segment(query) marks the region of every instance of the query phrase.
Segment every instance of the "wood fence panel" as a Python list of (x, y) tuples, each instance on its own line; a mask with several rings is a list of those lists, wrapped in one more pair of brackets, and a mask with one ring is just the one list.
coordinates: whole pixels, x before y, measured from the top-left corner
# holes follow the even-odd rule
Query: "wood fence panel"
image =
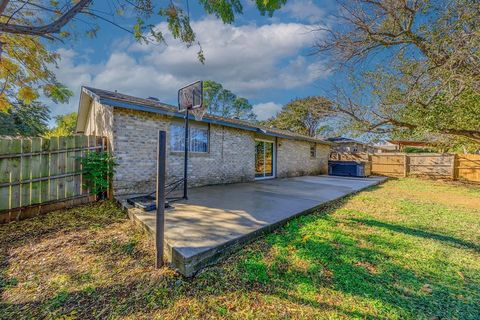
[[(67, 198), (76, 196), (75, 189), (75, 182), (76, 176), (67, 176), (65, 183), (65, 197)], [(71, 174), (76, 173), (75, 168), (75, 151), (68, 151), (65, 153), (66, 157), (66, 173)], [(66, 137), (66, 150), (73, 150), (76, 148), (75, 141), (76, 141), (74, 136)]]
[(367, 161), (368, 159), (368, 154), (366, 153), (332, 153), (332, 160), (345, 161)]
[[(8, 162), (9, 162), (10, 173), (11, 177), (10, 182), (11, 183), (17, 182), (21, 180), (21, 164), (22, 162), (20, 156), (15, 158), (10, 158)], [(15, 184), (11, 185), (10, 208), (16, 208), (21, 206), (20, 201), (21, 184)], [(20, 154), (22, 151), (22, 140), (11, 140), (10, 150), (11, 154)]]
[(49, 197), (51, 201), (59, 199), (58, 194), (58, 182), (56, 178), (52, 178), (60, 174), (59, 169), (59, 154), (55, 151), (59, 150), (59, 137), (51, 137), (50, 140), (49, 150), (50, 152), (50, 164), (49, 185), (50, 193)]
[[(80, 163), (80, 159), (82, 155), (81, 151), (79, 149), (83, 148), (82, 147), (82, 136), (75, 136), (75, 140), (74, 143), (76, 151), (73, 154), (74, 160), (73, 167), (73, 171), (76, 172), (81, 172), (82, 169)], [(74, 179), (73, 192), (75, 196), (79, 196), (82, 194), (80, 185), (81, 183), (81, 177), (76, 178), (78, 179)]]
[[(65, 192), (65, 184), (66, 180), (64, 174), (65, 176), (66, 170), (66, 158), (67, 152), (57, 153), (58, 159), (57, 167), (58, 171), (58, 172), (61, 176), (55, 180), (57, 180), (57, 199), (61, 199), (66, 197)], [(59, 137), (58, 142), (58, 146), (59, 150), (64, 150), (66, 147), (66, 137)]]
[[(40, 168), (40, 177), (50, 177), (50, 159), (51, 155), (48, 152), (50, 145), (50, 139), (42, 139), (41, 152), (42, 152)], [(50, 179), (47, 179), (40, 182), (41, 184), (41, 193), (40, 191), (41, 202), (46, 202), (51, 200), (50, 193)]]
[[(41, 171), (42, 153), (41, 155), (42, 142), (42, 138), (31, 138), (32, 148), (32, 153), (37, 153), (31, 156), (31, 165), (29, 169), (30, 173), (30, 179), (35, 179), (42, 178)], [(41, 203), (41, 181), (33, 181), (30, 185), (30, 205), (35, 204)]]
[(410, 162), (409, 165), (409, 173), (412, 175), (421, 176), (425, 176), (433, 178), (441, 178), (443, 179), (452, 177), (452, 168), (454, 159), (454, 155), (448, 154), (409, 154), (408, 157)]
[(8, 222), (13, 220), (25, 218), (77, 203), (84, 203), (94, 200), (95, 196), (90, 194), (88, 189), (82, 186), (84, 182), (81, 171), (80, 157), (84, 156), (87, 151), (98, 151), (103, 150), (105, 142), (103, 137), (89, 136), (72, 136), (70, 137), (53, 137), (49, 139), (37, 138), (14, 138), (0, 139), (0, 223)]
[[(9, 159), (0, 159), (0, 184), (9, 183), (11, 179), (11, 175), (9, 167)], [(0, 188), (0, 210), (5, 210), (10, 208), (10, 186), (5, 186)], [(0, 155), (5, 155), (9, 154), (10, 150), (10, 140), (0, 140)]]
[(461, 180), (465, 180), (469, 181), (480, 182), (480, 155), (470, 154), (457, 154), (456, 169), (456, 177)]
[[(30, 180), (30, 176), (31, 172), (30, 170), (31, 160), (31, 156), (21, 156), (20, 159), (21, 164), (20, 169), (20, 179), (13, 181), (16, 182), (21, 182), (26, 180)], [(19, 200), (20, 206), (26, 206), (30, 205), (30, 199), (31, 183), (20, 183), (20, 198)], [(22, 147), (22, 154), (27, 154), (31, 153), (32, 149), (32, 144), (30, 139), (22, 139), (21, 143)]]
[(372, 174), (396, 177), (417, 176), (422, 176), (437, 179), (458, 179), (473, 182), (480, 182), (480, 155), (472, 154), (442, 154), (426, 153), (422, 154), (390, 153), (367, 154), (355, 153), (340, 153), (332, 152), (330, 159), (333, 160), (347, 161), (356, 160), (365, 161), (368, 159), (371, 163), (371, 170)]
[(405, 172), (405, 159), (404, 155), (394, 154), (373, 154), (370, 156), (371, 162), (371, 168), (372, 174), (384, 175), (389, 176), (399, 177), (404, 176)]

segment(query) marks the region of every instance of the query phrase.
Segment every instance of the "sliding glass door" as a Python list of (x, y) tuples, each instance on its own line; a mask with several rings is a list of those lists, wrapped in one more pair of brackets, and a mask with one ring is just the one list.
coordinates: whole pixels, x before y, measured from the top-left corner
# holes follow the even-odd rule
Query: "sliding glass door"
[(272, 142), (260, 140), (255, 140), (255, 178), (259, 179), (264, 178), (274, 177), (274, 143)]

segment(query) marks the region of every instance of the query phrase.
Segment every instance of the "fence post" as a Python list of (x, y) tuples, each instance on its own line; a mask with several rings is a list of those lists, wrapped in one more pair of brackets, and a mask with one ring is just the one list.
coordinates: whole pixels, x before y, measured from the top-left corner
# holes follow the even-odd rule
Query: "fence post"
[(457, 154), (455, 153), (453, 154), (452, 165), (452, 180), (457, 180), (456, 170), (457, 166)]
[(408, 176), (409, 162), (408, 164), (409, 160), (408, 156), (405, 152), (404, 157), (404, 177), (407, 177)]
[(155, 235), (156, 253), (156, 268), (162, 267), (164, 263), (163, 256), (164, 258), (164, 243), (165, 221), (165, 184), (166, 150), (166, 132), (160, 130), (158, 131), (157, 164), (157, 176), (156, 199), (156, 231)]

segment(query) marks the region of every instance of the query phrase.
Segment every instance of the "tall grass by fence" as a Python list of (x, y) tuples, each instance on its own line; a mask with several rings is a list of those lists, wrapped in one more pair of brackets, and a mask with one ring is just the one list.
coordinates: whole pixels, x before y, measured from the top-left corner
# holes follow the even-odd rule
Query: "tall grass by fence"
[(396, 177), (417, 176), (422, 176), (439, 179), (444, 179), (461, 180), (480, 183), (480, 155), (472, 154), (450, 154), (414, 153), (410, 154), (402, 153), (381, 153), (377, 154), (357, 153), (332, 153), (331, 160), (354, 160), (371, 161), (372, 174)]
[(87, 151), (99, 151), (105, 148), (105, 141), (104, 137), (88, 136), (71, 136), (67, 137), (53, 137), (49, 139), (39, 138), (0, 138), (0, 223), (23, 219), (46, 212), (96, 200), (95, 196), (90, 194), (89, 190), (85, 188), (81, 168), (80, 157), (84, 156)]

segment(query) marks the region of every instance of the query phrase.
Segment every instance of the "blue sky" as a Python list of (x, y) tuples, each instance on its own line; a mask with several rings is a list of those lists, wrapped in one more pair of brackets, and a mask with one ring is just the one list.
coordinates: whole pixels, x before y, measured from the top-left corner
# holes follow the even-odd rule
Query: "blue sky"
[[(203, 66), (197, 59), (198, 46), (187, 47), (167, 35), (167, 45), (140, 45), (133, 40), (131, 35), (105, 23), (100, 24), (101, 28), (96, 38), (92, 39), (82, 37), (56, 47), (62, 58), (56, 71), (57, 77), (75, 93), (69, 104), (51, 105), (53, 115), (77, 111), (80, 86), (85, 85), (142, 97), (155, 96), (164, 102), (176, 105), (177, 88), (198, 79), (210, 79), (222, 83), (227, 89), (250, 100), (259, 119), (264, 119), (275, 114), (282, 106), (293, 98), (311, 95), (322, 95), (334, 75), (323, 58), (312, 54), (314, 42), (324, 35), (314, 30), (317, 25), (332, 25), (336, 8), (333, 0), (289, 0), (286, 6), (271, 17), (261, 15), (249, 1), (245, 1), (244, 15), (238, 17), (233, 25), (225, 25), (214, 17), (206, 15), (195, 5), (191, 6), (192, 25), (203, 48), (206, 60)], [(107, 12), (112, 9), (105, 2), (97, 1), (93, 8)], [(166, 24), (158, 17), (154, 17), (151, 22), (163, 30)], [(116, 18), (118, 22), (128, 25), (131, 21)], [(77, 29), (82, 29), (82, 21), (76, 21)]]

